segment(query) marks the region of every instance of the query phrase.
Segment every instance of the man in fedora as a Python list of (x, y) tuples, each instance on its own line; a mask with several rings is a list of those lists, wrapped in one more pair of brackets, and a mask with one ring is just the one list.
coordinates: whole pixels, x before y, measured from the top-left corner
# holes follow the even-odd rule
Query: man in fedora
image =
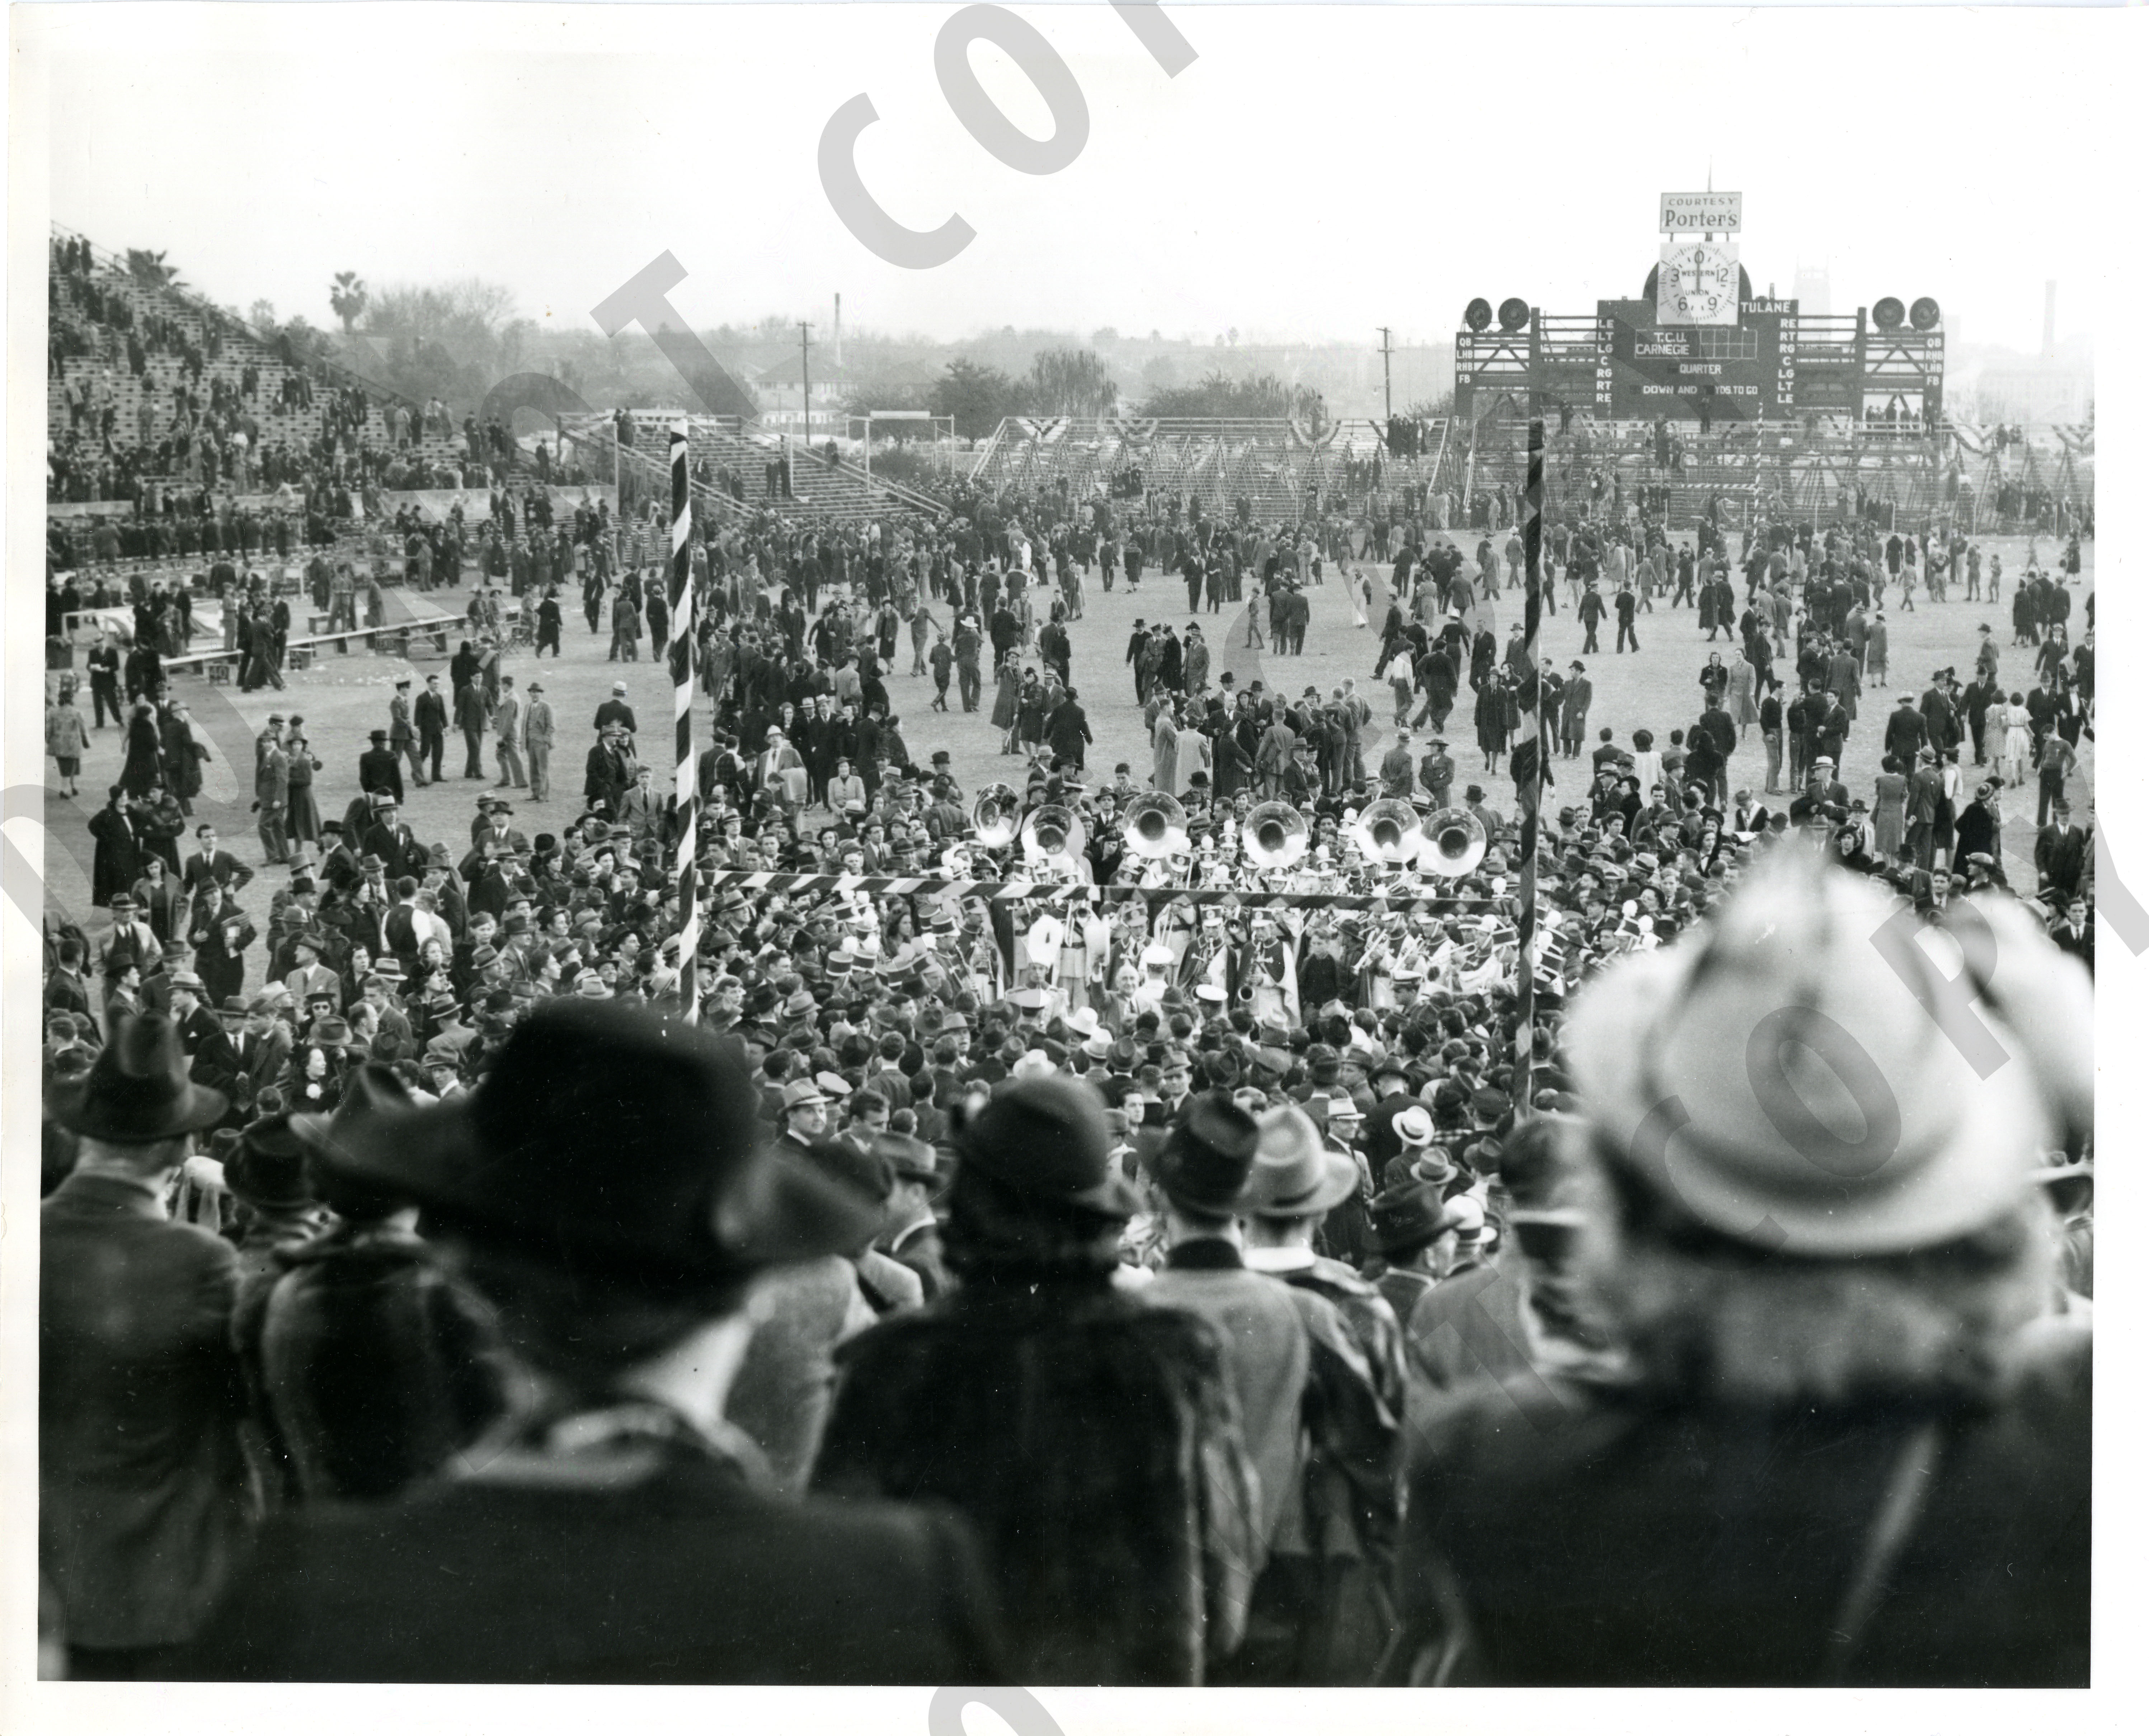
[(196, 1084), (213, 1089), (229, 1101), (237, 1094), (240, 1066), (229, 1034), (209, 1004), (204, 980), (191, 970), (174, 972), (169, 979), (171, 1019), (188, 1061), (190, 1078)]
[(394, 1108), (317, 1148), (317, 1160), (342, 1183), (416, 1203), (466, 1276), (494, 1306), (529, 1399), (445, 1477), (381, 1504), (318, 1508), (269, 1521), (252, 1564), (185, 1665), (189, 1676), (214, 1680), (694, 1683), (991, 1682), (1004, 1674), (972, 1544), (952, 1518), (858, 1501), (839, 1508), (778, 1498), (761, 1487), (752, 1452), (724, 1419), (726, 1396), (752, 1334), (750, 1300), (762, 1274), (841, 1252), (871, 1233), (875, 1214), (841, 1184), (760, 1149), (749, 1083), (703, 1035), (645, 1013), (572, 999), (546, 1003), (516, 1025), (477, 1089), (430, 1107)]
[(1407, 1327), (1417, 1301), (1437, 1282), (1431, 1257), (1441, 1235), (1450, 1225), (1440, 1187), (1432, 1181), (1414, 1181), (1382, 1192), (1374, 1200), (1370, 1212), (1372, 1240), (1379, 1250), (1379, 1260), (1366, 1269), (1399, 1322)]
[(1259, 1129), (1253, 1117), (1220, 1091), (1195, 1097), (1149, 1165), (1165, 1202), (1165, 1226), (1169, 1248), (1164, 1269), (1140, 1292), (1145, 1301), (1200, 1316), (1218, 1330), (1260, 1489), (1255, 1533), (1261, 1549), (1245, 1646), (1216, 1678), (1226, 1685), (1304, 1683), (1328, 1678), (1316, 1633), (1292, 1618), (1317, 1595), (1321, 1552), (1314, 1519), (1331, 1486), (1306, 1484), (1312, 1463), (1364, 1463), (1366, 1437), (1377, 1411), (1365, 1367), (1341, 1318), (1324, 1299), (1247, 1271), (1236, 1219), (1258, 1148)]
[(813, 1145), (826, 1135), (828, 1125), (828, 1098), (814, 1075), (808, 1074), (787, 1084), (783, 1089), (780, 1133), (775, 1148), (778, 1154), (794, 1160), (808, 1160)]
[[(1376, 1291), (1332, 1260), (1316, 1276), (1311, 1239), (1326, 1213), (1358, 1186), (1358, 1171), (1348, 1158), (1326, 1150), (1303, 1110), (1287, 1104), (1255, 1122), (1253, 1151), (1246, 1151), (1245, 1110), (1205, 1112), (1204, 1126), (1159, 1159), (1157, 1171), (1173, 1220), (1218, 1243), (1169, 1255), (1178, 1271), (1211, 1271), (1230, 1259), (1289, 1295), (1306, 1334), (1318, 1457), (1328, 1473), (1304, 1482), (1298, 1529), (1288, 1523), (1271, 1538), (1272, 1557), (1257, 1582), (1249, 1616), (1247, 1646), (1227, 1678), (1242, 1683), (1321, 1685), (1364, 1680), (1387, 1644), (1390, 1623), (1386, 1585), (1397, 1520), (1397, 1477), (1402, 1395), (1399, 1359), (1391, 1377), (1368, 1361), (1366, 1329), (1336, 1302), (1346, 1291), (1361, 1311), (1366, 1301), (1387, 1312)], [(1166, 1272), (1146, 1287), (1177, 1306), (1182, 1286)], [(1244, 1240), (1220, 1235), (1225, 1218), (1236, 1218)], [(1387, 1353), (1398, 1355), (1392, 1314), (1387, 1315)]]
[(177, 1027), (159, 1014), (120, 1016), (86, 1077), (55, 1088), (54, 1119), (78, 1138), (77, 1165), (41, 1207), (39, 1569), (56, 1595), (71, 1677), (133, 1680), (167, 1673), (178, 1648), (194, 1638), (242, 1554), (249, 1530), (248, 1482), (238, 1432), (244, 1405), (229, 1333), (239, 1266), (232, 1245), (207, 1230), (169, 1220), (167, 1195), (198, 1135), (221, 1121), (229, 1105), (224, 1093), (191, 1081)]
[(1241, 1214), (1246, 1220), (1248, 1266), (1321, 1295), (1332, 1302), (1349, 1326), (1375, 1381), (1376, 1389), (1393, 1417), (1402, 1416), (1403, 1373), (1399, 1323), (1380, 1293), (1348, 1266), (1316, 1255), (1313, 1241), (1328, 1213), (1360, 1189), (1361, 1175), (1352, 1159), (1327, 1147), (1311, 1120), (1297, 1104), (1287, 1103), (1266, 1112), (1261, 1119), (1261, 1142)]
[(950, 1289), (953, 1281), (944, 1261), (933, 1200), (942, 1179), (933, 1147), (919, 1139), (904, 1134), (883, 1132), (874, 1137), (871, 1153), (888, 1165), (895, 1180), (887, 1203), (888, 1225), (881, 1240), (886, 1253), (918, 1276), (927, 1303), (934, 1301)]

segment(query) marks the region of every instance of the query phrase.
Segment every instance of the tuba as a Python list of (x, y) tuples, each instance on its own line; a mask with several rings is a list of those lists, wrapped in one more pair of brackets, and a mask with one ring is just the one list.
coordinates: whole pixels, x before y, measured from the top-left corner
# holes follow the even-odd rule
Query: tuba
[(1184, 808), (1174, 797), (1152, 791), (1138, 797), (1130, 804), (1124, 830), (1125, 848), (1144, 859), (1155, 860), (1188, 852), (1187, 818)]
[(1296, 808), (1280, 800), (1257, 804), (1247, 815), (1242, 833), (1244, 853), (1250, 865), (1261, 869), (1291, 868), (1306, 854), (1311, 846), (1311, 831), (1306, 818)]
[(1022, 798), (1013, 787), (1004, 782), (994, 782), (982, 788), (974, 800), (971, 816), (977, 846), (993, 850), (1004, 849), (1016, 839), (1020, 823)]
[(1034, 810), (1023, 820), (1019, 837), (1024, 859), (1033, 865), (1056, 858), (1079, 858), (1086, 847), (1086, 834), (1079, 819), (1065, 807), (1052, 803)]
[(1483, 858), (1488, 842), (1484, 827), (1467, 808), (1450, 807), (1427, 816), (1416, 833), (1417, 863), (1421, 872), (1444, 878), (1459, 878), (1471, 873)]
[(1353, 842), (1366, 860), (1397, 868), (1412, 863), (1418, 854), (1419, 814), (1408, 802), (1397, 798), (1385, 798), (1370, 804), (1359, 817), (1350, 834)]

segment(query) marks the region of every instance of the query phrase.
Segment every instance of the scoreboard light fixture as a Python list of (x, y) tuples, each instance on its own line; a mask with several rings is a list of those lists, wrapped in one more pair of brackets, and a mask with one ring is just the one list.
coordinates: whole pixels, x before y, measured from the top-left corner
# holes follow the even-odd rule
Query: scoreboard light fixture
[(1528, 325), (1530, 310), (1527, 302), (1520, 298), (1511, 297), (1502, 301), (1497, 313), (1502, 330), (1507, 332), (1518, 331)]
[(1897, 330), (1903, 325), (1905, 319), (1905, 304), (1898, 299), (1891, 296), (1880, 299), (1873, 307), (1872, 316), (1875, 325), (1881, 331), (1892, 331)]
[(1492, 318), (1492, 309), (1488, 300), (1482, 297), (1472, 299), (1467, 306), (1463, 317), (1466, 325), (1473, 332), (1482, 332), (1491, 324)]
[(1912, 303), (1909, 314), (1910, 324), (1917, 330), (1928, 331), (1938, 327), (1940, 319), (1940, 309), (1935, 299), (1930, 297), (1920, 297)]

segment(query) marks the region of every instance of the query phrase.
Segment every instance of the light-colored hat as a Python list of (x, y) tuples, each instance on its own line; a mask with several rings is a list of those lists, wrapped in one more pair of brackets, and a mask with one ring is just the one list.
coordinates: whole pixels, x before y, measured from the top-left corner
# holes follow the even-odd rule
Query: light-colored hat
[(2092, 998), (2087, 974), (2056, 953), (2011, 900), (1970, 899), (1944, 923), (1992, 968), (1962, 982), (1975, 997), (1970, 1019), (1944, 1027), (1928, 1009), (1948, 1007), (1947, 970), (1918, 941), (1921, 926), (1866, 881), (1784, 853), (1749, 877), (1713, 926), (1615, 964), (1578, 999), (1568, 1029), (1576, 1084), (1599, 1152), (1721, 1234), (1799, 1255), (1840, 1257), (1928, 1248), (1960, 1237), (2003, 1213), (2026, 1183), (2036, 1152), (2052, 1144), (2055, 1122), (2086, 1128), (2092, 1115)]
[(1429, 1113), (1425, 1108), (1414, 1105), (1398, 1114), (1392, 1125), (1398, 1140), (1405, 1148), (1418, 1148), (1431, 1145), (1434, 1134), (1433, 1125)]
[(1260, 1143), (1241, 1210), (1248, 1215), (1273, 1219), (1296, 1219), (1323, 1215), (1349, 1196), (1360, 1184), (1356, 1166), (1349, 1157), (1326, 1147), (1312, 1120), (1296, 1104), (1285, 1104), (1259, 1117)]

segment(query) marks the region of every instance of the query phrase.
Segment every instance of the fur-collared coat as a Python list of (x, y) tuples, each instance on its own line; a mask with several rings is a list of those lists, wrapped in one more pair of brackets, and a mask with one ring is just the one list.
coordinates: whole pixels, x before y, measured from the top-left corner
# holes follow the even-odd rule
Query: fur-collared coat
[(498, 1418), (506, 1406), (506, 1386), (487, 1312), (440, 1268), (427, 1244), (414, 1235), (383, 1227), (345, 1225), (277, 1256), (287, 1268), (258, 1314), (259, 1336), (238, 1346), (265, 1414), (259, 1418), (271, 1458), (287, 1456), (299, 1489), (310, 1499), (385, 1499), (434, 1472)]
[(814, 1479), (820, 1492), (944, 1502), (969, 1517), (988, 1554), (1016, 1680), (1029, 1684), (1194, 1685), (1239, 1643), (1256, 1542), (1256, 1496), (1220, 1343), (1208, 1323), (1181, 1312), (1150, 1308), (1100, 1283), (999, 1284), (974, 1281), (924, 1311), (887, 1320), (838, 1351), (839, 1385)]

